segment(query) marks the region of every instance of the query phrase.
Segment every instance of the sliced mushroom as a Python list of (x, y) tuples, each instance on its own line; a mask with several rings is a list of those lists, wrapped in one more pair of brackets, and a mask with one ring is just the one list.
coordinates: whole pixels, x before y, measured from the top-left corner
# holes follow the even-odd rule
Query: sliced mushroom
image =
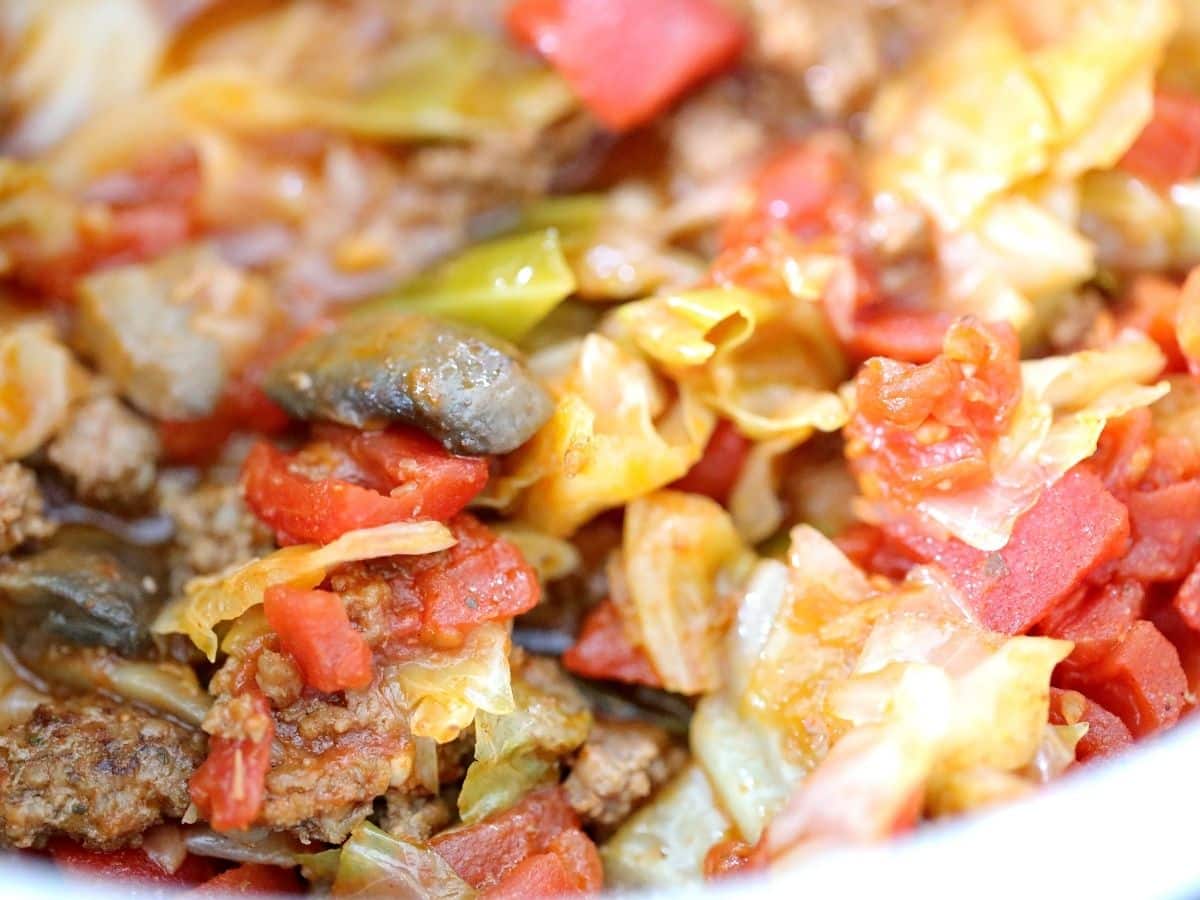
[(81, 646), (105, 646), (130, 655), (149, 640), (148, 626), (161, 600), (162, 571), (155, 549), (133, 546), (104, 531), (84, 526), (66, 526), (34, 554), (0, 564), (0, 604), (11, 634), (26, 635), (40, 633)]
[(524, 443), (550, 416), (552, 400), (510, 349), (472, 329), (420, 315), (391, 312), (350, 318), (335, 331), (307, 343), (280, 361), (267, 376), (266, 391), (295, 418), (325, 419), (360, 428), (379, 427), (390, 422), (403, 422), (422, 428), (454, 452), (480, 455), (509, 452)]

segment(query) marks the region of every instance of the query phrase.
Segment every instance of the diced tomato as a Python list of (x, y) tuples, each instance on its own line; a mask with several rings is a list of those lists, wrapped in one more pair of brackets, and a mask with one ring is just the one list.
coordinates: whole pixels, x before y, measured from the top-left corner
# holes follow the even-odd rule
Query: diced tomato
[(835, 543), (851, 561), (870, 574), (881, 575), (896, 580), (903, 579), (917, 561), (907, 549), (878, 526), (861, 523), (854, 523), (835, 539)]
[(1176, 649), (1187, 680), (1191, 706), (1195, 705), (1194, 698), (1200, 694), (1200, 633), (1193, 629), (1187, 624), (1174, 606), (1170, 604), (1164, 604), (1152, 613), (1151, 619), (1155, 625)]
[(1135, 581), (1118, 581), (1108, 583), (1099, 589), (1083, 590), (1075, 602), (1066, 602), (1051, 609), (1041, 622), (1040, 630), (1046, 636), (1073, 641), (1075, 646), (1070, 656), (1061, 665), (1066, 668), (1080, 668), (1095, 664), (1110, 652), (1136, 621), (1144, 617), (1147, 607), (1145, 586)]
[(1200, 564), (1198, 564), (1181, 584), (1173, 600), (1174, 607), (1185, 624), (1194, 631), (1200, 632)]
[(279, 635), (281, 646), (297, 661), (306, 684), (324, 693), (366, 688), (373, 679), (373, 662), (371, 649), (364, 638), (351, 624), (342, 601), (337, 594), (321, 590), (303, 590), (284, 585), (274, 585), (264, 592), (264, 611), (271, 628)]
[(1104, 758), (1114, 755), (1132, 744), (1133, 739), (1129, 730), (1121, 720), (1103, 707), (1076, 691), (1051, 688), (1050, 703), (1050, 723), (1061, 725), (1071, 725), (1086, 721), (1088, 731), (1076, 746), (1076, 759), (1081, 763), (1097, 758)]
[(258, 693), (251, 693), (251, 713), (247, 727), (255, 732), (251, 737), (235, 738), (218, 735), (211, 738), (208, 756), (189, 781), (190, 798), (215, 830), (224, 831), (243, 829), (251, 825), (259, 815), (264, 799), (266, 774), (270, 767), (270, 752), (275, 729), (269, 705), (265, 697)]
[(1200, 172), (1200, 99), (1190, 94), (1160, 90), (1155, 92), (1153, 117), (1120, 161), (1119, 166), (1137, 176), (1160, 186), (1166, 186), (1188, 178)]
[(947, 332), (953, 321), (953, 316), (947, 313), (930, 310), (889, 310), (881, 305), (873, 309), (869, 307), (861, 312), (854, 323), (852, 334), (848, 342), (851, 353), (857, 357), (883, 356), (908, 363), (926, 363), (934, 359), (940, 352)]
[(561, 656), (562, 663), (569, 671), (584, 677), (661, 687), (662, 681), (642, 649), (632, 644), (626, 635), (618, 609), (612, 599), (606, 599), (589, 611), (584, 620), (578, 640)]
[(924, 495), (975, 486), (990, 477), (988, 454), (991, 446), (1010, 421), (1020, 395), (1019, 346), (1015, 332), (1007, 325), (990, 325), (966, 317), (956, 322), (946, 334), (942, 354), (926, 365), (915, 365), (877, 358), (866, 361), (856, 376), (856, 413), (846, 428), (846, 454), (868, 499), (887, 498), (906, 504), (918, 502)]
[(579, 829), (578, 819), (558, 786), (533, 792), (508, 809), (493, 815), (476, 824), (440, 833), (431, 839), (430, 844), (450, 865), (460, 877), (477, 889), (482, 890), (498, 885), (515, 866), (528, 857), (549, 851), (555, 838), (564, 832)]
[(262, 864), (246, 863), (226, 871), (207, 881), (191, 894), (245, 895), (243, 894), (296, 894), (303, 893), (304, 884), (293, 869), (288, 869)]
[(571, 894), (596, 892), (602, 887), (603, 875), (599, 855), (594, 844), (581, 830), (571, 829), (561, 833), (550, 842), (548, 852), (528, 856), (506, 874), (500, 882), (482, 895), (490, 900), (524, 900), (535, 897), (556, 897)]
[(1117, 328), (1135, 328), (1145, 333), (1159, 345), (1168, 358), (1168, 371), (1181, 371), (1186, 367), (1176, 334), (1176, 324), (1180, 306), (1181, 292), (1177, 283), (1160, 275), (1144, 273), (1133, 278), (1122, 308), (1115, 323)]
[(548, 59), (594, 115), (613, 130), (624, 130), (649, 122), (689, 88), (735, 63), (746, 38), (739, 21), (712, 0), (517, 0), (508, 9), (507, 23), (512, 34)]
[(458, 543), (445, 551), (413, 559), (408, 589), (421, 601), (422, 638), (434, 646), (456, 645), (467, 630), (485, 622), (511, 618), (536, 606), (541, 596), (541, 588), (535, 572), (515, 545), (497, 535), (472, 516), (464, 513), (457, 516), (448, 524)]
[(126, 848), (114, 850), (89, 849), (65, 838), (52, 838), (46, 848), (57, 867), (68, 873), (90, 878), (103, 877), (126, 882), (139, 881), (156, 885), (182, 888), (204, 882), (216, 874), (216, 866), (212, 860), (188, 854), (179, 869), (170, 873), (139, 848)]
[(1177, 650), (1151, 622), (1143, 620), (1134, 624), (1104, 659), (1083, 671), (1063, 671), (1061, 679), (1062, 686), (1081, 692), (1117, 715), (1135, 737), (1141, 737), (1174, 724), (1179, 718), (1185, 706), (1188, 686)]
[(1141, 408), (1109, 421), (1101, 435), (1096, 452), (1089, 462), (1102, 477), (1108, 489), (1119, 497), (1124, 497), (1137, 486), (1144, 476), (1151, 461), (1152, 451), (1151, 445), (1152, 415), (1148, 409)]
[(1132, 546), (1115, 567), (1123, 577), (1150, 582), (1175, 581), (1184, 578), (1200, 559), (1200, 479), (1193, 479), (1154, 490), (1133, 492), (1126, 499), (1132, 531)]
[(676, 489), (705, 495), (722, 504), (726, 502), (738, 478), (752, 445), (750, 441), (739, 433), (733, 424), (723, 419), (718, 422), (699, 461), (681, 478), (671, 486)]
[(1077, 466), (1043, 492), (1037, 503), (1018, 519), (1008, 544), (1000, 551), (986, 554), (953, 538), (934, 538), (909, 520), (889, 521), (884, 529), (922, 562), (935, 562), (942, 566), (951, 576), (982, 623), (990, 629), (1012, 634), (1021, 633), (1041, 620), (1059, 603), (1071, 596), (1093, 570), (1120, 555), (1128, 544), (1129, 522), (1125, 507), (1106, 490), (1102, 482), (1086, 465)]
[(721, 243), (726, 247), (762, 243), (773, 230), (779, 228), (805, 238), (848, 231), (860, 218), (861, 193), (850, 172), (850, 160), (844, 144), (825, 135), (817, 135), (776, 154), (762, 169), (749, 187), (744, 201), (724, 225)]
[[(309, 542), (327, 543), (352, 530), (419, 518), (447, 520), (464, 507), (485, 486), (489, 470), (485, 459), (453, 455), (428, 436), (414, 429), (394, 428), (384, 432), (365, 433), (337, 426), (325, 426), (316, 432), (320, 443), (296, 454), (286, 454), (266, 443), (256, 444), (243, 465), (243, 486), (248, 507), (264, 522), (275, 529), (282, 543)], [(329, 475), (313, 475), (312, 468), (319, 467)]]

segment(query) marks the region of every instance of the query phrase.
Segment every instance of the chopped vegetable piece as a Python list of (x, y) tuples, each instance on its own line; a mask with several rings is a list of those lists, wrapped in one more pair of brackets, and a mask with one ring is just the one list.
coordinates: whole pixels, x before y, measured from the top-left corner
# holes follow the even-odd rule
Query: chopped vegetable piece
[(609, 127), (619, 131), (640, 125), (657, 115), (689, 87), (735, 62), (745, 40), (738, 21), (712, 0), (518, 0), (508, 8), (508, 25), (516, 36), (548, 58), (592, 112)]
[(1155, 92), (1153, 116), (1119, 162), (1120, 167), (1156, 185), (1167, 186), (1200, 173), (1200, 99), (1192, 95), (1160, 89)]
[(478, 455), (509, 452), (524, 443), (549, 417), (553, 406), (548, 395), (510, 350), (469, 328), (416, 314), (379, 312), (346, 319), (335, 332), (315, 338), (289, 354), (271, 368), (264, 385), (268, 394), (294, 418), (332, 421), (362, 429), (398, 422), (414, 425), (432, 435), (452, 452)]
[(453, 868), (463, 879), (476, 888), (483, 890), (499, 884), (508, 872), (527, 857), (548, 851), (556, 836), (578, 827), (578, 821), (559, 787), (535, 791), (513, 807), (473, 825), (447, 831), (435, 836), (429, 843)]
[(199, 894), (218, 894), (223, 896), (251, 894), (270, 894), (274, 895), (302, 893), (303, 883), (293, 870), (276, 866), (254, 863), (246, 863), (226, 871), (207, 881), (193, 892)]
[(603, 877), (600, 858), (594, 843), (579, 829), (570, 829), (562, 832), (549, 843), (547, 852), (528, 856), (510, 870), (499, 883), (485, 892), (484, 896), (490, 900), (524, 900), (531, 897), (556, 897), (579, 893), (591, 893), (601, 889)]
[(1086, 667), (1104, 658), (1137, 620), (1143, 618), (1147, 605), (1145, 588), (1140, 582), (1119, 580), (1110, 582), (1100, 589), (1087, 590), (1074, 602), (1066, 602), (1051, 610), (1041, 623), (1040, 631), (1049, 636), (1074, 642), (1074, 649), (1068, 660), (1063, 663), (1064, 669)]
[(258, 692), (248, 694), (250, 712), (244, 725), (249, 735), (245, 737), (212, 736), (209, 755), (189, 780), (189, 788), (192, 801), (216, 831), (227, 831), (247, 828), (256, 820), (264, 802), (266, 773), (270, 767), (270, 756), (275, 727), (267, 699)]
[(1136, 491), (1125, 499), (1129, 513), (1133, 544), (1117, 564), (1117, 570), (1125, 577), (1148, 582), (1172, 582), (1184, 578), (1200, 559), (1200, 479), (1190, 479), (1150, 491)]
[(171, 873), (148, 856), (143, 849), (134, 847), (111, 850), (103, 850), (87, 848), (65, 838), (55, 838), (48, 843), (47, 849), (56, 866), (70, 874), (93, 879), (97, 876), (125, 881), (134, 880), (168, 887), (181, 888), (202, 883), (211, 878), (215, 871), (215, 863), (203, 857), (187, 855), (178, 869)]
[(370, 823), (364, 822), (357, 826), (341, 850), (332, 889), (333, 896), (428, 898), (432, 900), (469, 900), (475, 895), (470, 885), (457, 875), (441, 854), (432, 849), (389, 835)]
[(263, 608), (271, 628), (279, 635), (282, 647), (295, 658), (303, 674), (305, 683), (318, 690), (327, 693), (368, 687), (373, 677), (372, 654), (367, 642), (351, 624), (339, 595), (327, 591), (298, 589), (284, 585), (275, 585), (265, 590)]
[(1080, 691), (1120, 717), (1135, 738), (1139, 738), (1174, 724), (1183, 712), (1188, 696), (1187, 679), (1175, 648), (1152, 623), (1144, 620), (1135, 623), (1106, 657), (1088, 669), (1077, 673), (1063, 672), (1062, 686)]
[[(243, 465), (244, 492), (248, 506), (287, 543), (312, 542), (325, 544), (350, 531), (414, 519), (448, 520), (462, 509), (485, 485), (489, 471), (485, 460), (452, 455), (429, 437), (411, 428), (393, 428), (383, 432), (359, 432), (344, 427), (326, 426), (315, 431), (318, 443), (297, 454), (286, 454), (263, 442), (254, 447)], [(323, 469), (329, 471), (327, 478), (316, 474)]]
[(680, 479), (673, 483), (672, 488), (676, 490), (702, 494), (722, 504), (726, 503), (740, 474), (751, 447), (751, 442), (741, 435), (733, 424), (723, 418), (717, 424), (700, 460)]
[(1071, 594), (1092, 571), (1120, 555), (1128, 544), (1129, 524), (1127, 512), (1088, 468), (1078, 466), (1045, 491), (1035, 505), (1018, 520), (1008, 544), (995, 553), (985, 553), (952, 538), (935, 539), (909, 522), (893, 522), (884, 527), (921, 561), (934, 562), (946, 569), (981, 622), (993, 630), (1013, 634), (1025, 631)]
[(576, 288), (575, 278), (563, 255), (557, 229), (549, 228), (529, 234), (501, 238), (474, 246), (396, 291), (360, 307), (364, 311), (393, 309), (442, 317), (481, 327), (507, 340), (518, 341)]
[(590, 611), (584, 621), (578, 639), (562, 656), (563, 665), (574, 673), (585, 677), (662, 687), (662, 682), (643, 650), (630, 642), (618, 609), (611, 599), (606, 599)]
[(1121, 720), (1106, 709), (1078, 692), (1051, 688), (1050, 722), (1055, 724), (1070, 725), (1082, 722), (1087, 724), (1088, 730), (1076, 745), (1076, 757), (1080, 763), (1096, 758), (1104, 758), (1118, 753), (1131, 745), (1134, 740), (1129, 730)]

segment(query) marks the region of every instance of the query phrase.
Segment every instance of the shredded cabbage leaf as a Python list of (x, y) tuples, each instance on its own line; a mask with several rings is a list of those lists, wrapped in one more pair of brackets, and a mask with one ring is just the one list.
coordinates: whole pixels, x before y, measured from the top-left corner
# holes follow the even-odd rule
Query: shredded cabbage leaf
[(1166, 359), (1156, 344), (1140, 332), (1123, 332), (1110, 347), (1022, 362), (1021, 366), (1023, 390), (1011, 429), (999, 438), (990, 458), (992, 480), (977, 487), (922, 499), (915, 508), (967, 544), (988, 552), (1006, 545), (1017, 519), (1036, 502), (1041, 493), (1077, 463), (1093, 455), (1106, 422), (1132, 410), (1151, 405), (1169, 392), (1168, 382), (1147, 383), (1162, 371)]
[(845, 363), (820, 305), (816, 302), (833, 272), (833, 262), (820, 257), (788, 264), (794, 291), (778, 299), (736, 287), (718, 287), (662, 295), (624, 305), (615, 313), (617, 325), (626, 330), (638, 347), (680, 383), (690, 386), (697, 395), (735, 423), (743, 434), (757, 441), (785, 437), (799, 443), (815, 430), (834, 431), (846, 423), (847, 409), (835, 390), (845, 371)]
[(751, 556), (726, 512), (718, 503), (700, 495), (671, 491), (659, 491), (629, 503), (625, 511), (623, 549), (620, 559), (624, 577), (611, 580), (610, 590), (627, 628), (650, 660), (666, 689), (685, 694), (705, 694), (721, 686), (721, 652), (724, 629), (732, 614), (732, 601)]
[(270, 586), (284, 584), (302, 588), (314, 588), (322, 582), (331, 568), (344, 563), (395, 555), (419, 555), (446, 549), (456, 542), (443, 524), (430, 521), (396, 523), (348, 532), (329, 544), (322, 546), (303, 544), (284, 548), (221, 573), (193, 578), (185, 585), (183, 594), (162, 609), (151, 628), (158, 634), (179, 633), (187, 635), (211, 662), (216, 658), (218, 640), (214, 627), (221, 622), (233, 620), (262, 603), (264, 591)]
[[(590, 708), (578, 689), (548, 661), (535, 661), (527, 664), (512, 680), (514, 708), (511, 713), (500, 715), (481, 710), (475, 716), (475, 760), (468, 769), (458, 797), (460, 816), (464, 823), (471, 824), (510, 806), (539, 784), (557, 779), (559, 758), (577, 749), (587, 738), (592, 722)], [(542, 666), (554, 667), (548, 673)]]
[(376, 897), (383, 896), (426, 897), (438, 900), (469, 900), (477, 894), (435, 850), (394, 837), (368, 822), (361, 822), (341, 848), (337, 860), (336, 875), (331, 889), (334, 896)]
[(72, 402), (87, 389), (87, 376), (68, 349), (55, 337), (53, 329), (47, 323), (30, 322), (0, 328), (0, 461), (23, 458), (36, 450), (64, 424)]
[(439, 743), (447, 743), (459, 735), (475, 718), (479, 710), (496, 715), (505, 715), (515, 710), (509, 663), (510, 638), (507, 626), (494, 621), (472, 628), (459, 648), (451, 650), (430, 650), (391, 667), (387, 678), (399, 687), (411, 711), (410, 728), (414, 736), (430, 738)]
[(430, 314), (480, 326), (505, 339), (518, 341), (574, 290), (577, 283), (563, 255), (558, 232), (550, 228), (526, 234), (501, 238), (475, 245), (392, 293), (363, 305), (360, 310), (396, 309)]
[(549, 421), (523, 446), (505, 459), (503, 473), (489, 483), (482, 502), (505, 508), (529, 526), (553, 536), (567, 536), (598, 513), (644, 495), (681, 477), (700, 456), (716, 422), (712, 413), (685, 390), (672, 402), (646, 363), (600, 334), (590, 334), (581, 341), (551, 347), (530, 358), (531, 367), (556, 394), (556, 407)]
[(624, 890), (643, 888), (664, 888), (694, 884), (702, 878), (704, 858), (710, 848), (728, 835), (731, 823), (718, 804), (709, 781), (702, 768), (691, 763), (649, 803), (628, 819), (600, 849), (607, 887)]

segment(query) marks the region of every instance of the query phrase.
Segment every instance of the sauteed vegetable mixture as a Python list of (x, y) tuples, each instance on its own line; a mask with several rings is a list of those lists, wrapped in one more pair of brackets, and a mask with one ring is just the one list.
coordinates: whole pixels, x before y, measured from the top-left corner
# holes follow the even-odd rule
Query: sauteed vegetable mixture
[(1200, 673), (1200, 274), (1200, 65), (1200, 2), (1167, 0), (88, 0), (0, 0), (0, 846), (49, 857), (62, 870), (215, 890), (442, 897), (523, 897), (675, 885), (773, 871), (840, 844), (876, 841), (1020, 797), (1173, 725), (1195, 705)]

